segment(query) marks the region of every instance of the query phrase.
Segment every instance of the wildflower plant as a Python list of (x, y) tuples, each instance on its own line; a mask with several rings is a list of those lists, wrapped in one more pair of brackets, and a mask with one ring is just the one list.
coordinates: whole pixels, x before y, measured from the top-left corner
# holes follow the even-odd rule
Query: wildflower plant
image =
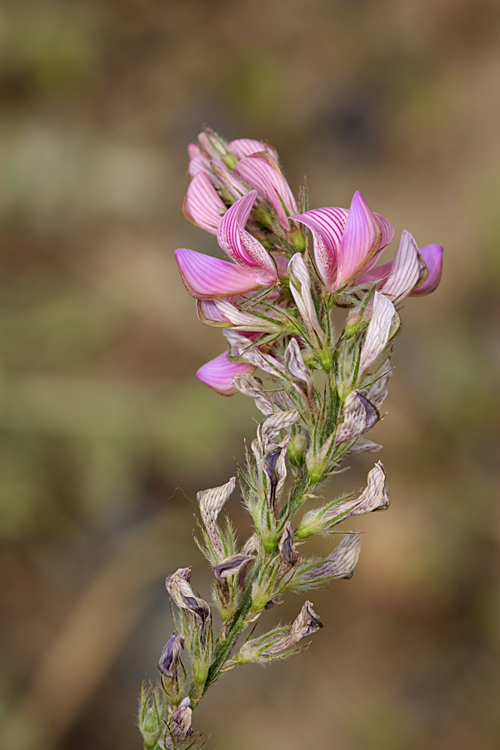
[[(212, 603), (200, 597), (191, 582), (191, 567), (179, 568), (165, 579), (176, 628), (159, 659), (160, 684), (142, 690), (139, 722), (146, 750), (193, 750), (203, 743), (192, 727), (192, 712), (208, 690), (226, 670), (248, 663), (266, 664), (301, 651), (308, 638), (323, 626), (310, 601), (305, 601), (293, 622), (255, 636), (255, 624), (290, 591), (307, 593), (333, 579), (351, 577), (360, 552), (360, 534), (348, 530), (326, 559), (308, 555), (306, 540), (315, 535), (339, 536), (338, 524), (355, 516), (388, 508), (389, 498), (383, 465), (378, 461), (369, 472), (364, 490), (324, 502), (319, 491), (323, 482), (338, 472), (350, 454), (381, 449), (366, 436), (379, 420), (390, 380), (393, 341), (400, 328), (399, 308), (407, 296), (423, 296), (435, 290), (441, 278), (442, 246), (434, 244), (419, 248), (411, 233), (404, 231), (393, 261), (378, 262), (395, 234), (388, 221), (372, 211), (360, 193), (356, 191), (349, 208), (309, 209), (305, 186), (296, 199), (282, 172), (275, 149), (260, 141), (240, 139), (227, 143), (207, 128), (189, 148), (191, 179), (183, 205), (185, 218), (215, 236), (228, 261), (184, 249), (175, 251), (180, 273), (189, 294), (196, 299), (198, 316), (207, 325), (221, 328), (226, 340), (226, 351), (200, 368), (196, 377), (226, 397), (239, 393), (252, 399), (264, 416), (237, 480), (243, 502), (255, 525), (252, 535), (240, 546), (230, 521), (220, 519), (237, 486), (236, 476), (221, 486), (198, 492), (201, 536), (198, 543), (213, 572)], [(347, 310), (342, 330), (333, 324), (334, 309)], [(216, 608), (222, 624), (218, 629), (213, 618)], [(316, 500), (325, 504), (308, 509)]]

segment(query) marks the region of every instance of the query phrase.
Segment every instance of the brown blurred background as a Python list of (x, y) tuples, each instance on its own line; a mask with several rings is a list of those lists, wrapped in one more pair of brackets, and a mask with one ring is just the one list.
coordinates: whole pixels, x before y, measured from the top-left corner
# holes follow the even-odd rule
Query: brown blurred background
[[(142, 674), (156, 678), (156, 659), (172, 630), (163, 577), (179, 566), (192, 565), (197, 589), (208, 596), (208, 570), (192, 541), (195, 491), (227, 480), (255, 428), (256, 411), (245, 398), (222, 399), (194, 379), (195, 368), (224, 349), (220, 333), (202, 327), (178, 277), (172, 254), (178, 245), (213, 253), (216, 240), (183, 221), (179, 209), (187, 184), (186, 146), (206, 123), (228, 138), (265, 138), (277, 148), (294, 189), (307, 173), (312, 206), (348, 206), (354, 189), (361, 189), (372, 208), (392, 221), (397, 233), (409, 228), (420, 245), (441, 241), (446, 247), (444, 282), (434, 295), (406, 302), (385, 420), (373, 436), (382, 442), (393, 504), (389, 512), (360, 520), (357, 527), (367, 532), (355, 576), (311, 597), (325, 625), (306, 653), (266, 670), (249, 666), (229, 674), (210, 692), (194, 718), (216, 750), (331, 748), (337, 750), (491, 750), (500, 746), (500, 574), (499, 439), (500, 301), (500, 6), (496, 0), (209, 0), (4, 0), (0, 13), (0, 211), (3, 225), (0, 289), (0, 656), (0, 748), (19, 750), (139, 750), (141, 743), (133, 722)], [(329, 491), (362, 485), (373, 457), (362, 457)], [(268, 615), (268, 623), (293, 619), (301, 603), (294, 597)], [(234, 501), (230, 511), (241, 529), (249, 523)], [(315, 551), (332, 549), (333, 541), (319, 540)]]

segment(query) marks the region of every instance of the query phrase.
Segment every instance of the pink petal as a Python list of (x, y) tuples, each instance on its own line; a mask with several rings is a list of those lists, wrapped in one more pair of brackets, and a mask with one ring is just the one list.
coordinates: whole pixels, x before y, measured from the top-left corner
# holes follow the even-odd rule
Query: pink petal
[(369, 270), (363, 270), (363, 272), (356, 277), (356, 284), (366, 284), (385, 279), (388, 277), (392, 269), (393, 261), (388, 262)]
[(443, 247), (437, 244), (431, 244), (420, 249), (420, 253), (427, 268), (428, 275), (424, 282), (415, 288), (411, 293), (412, 296), (426, 295), (434, 291), (440, 283), (442, 271)]
[(279, 160), (276, 151), (269, 145), (257, 140), (242, 138), (244, 139), (237, 139), (230, 142), (229, 147), (238, 159), (242, 159), (255, 153), (266, 152), (270, 154), (274, 159)]
[(380, 251), (384, 249), (392, 240), (394, 236), (394, 229), (392, 225), (383, 217), (373, 212), (376, 221), (381, 231), (381, 238), (379, 248)]
[(228, 361), (226, 351), (222, 354), (208, 362), (199, 369), (196, 374), (198, 379), (220, 394), (227, 396), (234, 395), (238, 390), (232, 385), (232, 381), (235, 376), (245, 374), (251, 374), (257, 368), (246, 363), (232, 362)]
[(338, 288), (337, 280), (338, 274), (338, 257), (342, 236), (348, 215), (348, 210), (340, 208), (323, 208), (309, 211), (303, 214), (290, 217), (305, 225), (312, 231), (314, 242), (315, 265), (319, 275), (328, 290), (333, 291)]
[(400, 301), (410, 294), (418, 280), (420, 275), (420, 259), (417, 245), (414, 239), (410, 233), (404, 230), (401, 239), (399, 247), (393, 262), (390, 275), (381, 287), (381, 292), (392, 300)]
[(207, 174), (203, 172), (199, 172), (191, 181), (182, 205), (182, 212), (187, 220), (212, 234), (217, 235), (218, 227), (222, 217), (226, 211), (226, 206), (220, 198)]
[(372, 315), (366, 333), (361, 352), (359, 367), (359, 379), (372, 366), (384, 350), (389, 340), (395, 315), (395, 309), (389, 298), (379, 292), (375, 292), (373, 304)]
[(210, 169), (216, 185), (226, 188), (236, 200), (248, 193), (248, 189), (229, 167), (224, 163), (222, 159), (215, 159), (210, 162)]
[(281, 329), (278, 324), (242, 310), (235, 303), (238, 298), (231, 298), (231, 300), (226, 299), (210, 300), (198, 300), (197, 305), (199, 319), (205, 324), (216, 327), (233, 327), (237, 330), (248, 332), (273, 333), (279, 333)]
[(379, 248), (372, 258), (366, 264), (362, 272), (363, 281), (365, 278), (365, 274), (373, 268), (380, 258), (381, 253), (392, 240), (394, 235), (394, 230), (391, 224), (384, 218), (378, 214), (374, 213), (375, 220), (379, 227), (381, 232), (381, 238)]
[(234, 265), (228, 262), (187, 249), (182, 248), (175, 251), (175, 255), (183, 281), (189, 294), (198, 299), (217, 299), (245, 293), (268, 285), (266, 279), (254, 271)]
[(382, 235), (382, 231), (377, 222), (373, 213), (360, 193), (356, 191), (352, 200), (340, 246), (340, 267), (339, 280), (340, 284), (350, 281), (362, 270), (379, 248)]
[(283, 204), (286, 208), (289, 215), (297, 213), (298, 209), (293, 193), (274, 159), (268, 154), (255, 154), (237, 162), (234, 172), (245, 181), (250, 187), (255, 189), (271, 203), (281, 223), (285, 229), (289, 229), (289, 222)]
[(210, 129), (208, 127), (198, 135), (198, 142), (202, 151), (206, 153), (211, 159), (222, 157), (227, 152), (227, 148), (219, 136)]
[(190, 143), (188, 147), (189, 163), (188, 171), (189, 175), (193, 177), (200, 172), (206, 172), (210, 167), (210, 158), (205, 154), (201, 150), (197, 144)]
[(236, 202), (227, 212), (222, 219), (218, 231), (218, 241), (221, 248), (234, 260), (240, 265), (259, 272), (259, 277), (262, 281), (262, 286), (270, 286), (276, 282), (278, 277), (274, 262), (268, 252), (259, 241), (244, 229), (253, 206), (257, 197), (257, 191), (251, 191)]
[(229, 321), (226, 317), (220, 310), (217, 304), (216, 300), (199, 299), (197, 302), (197, 311), (199, 320), (205, 324), (215, 327), (227, 327)]

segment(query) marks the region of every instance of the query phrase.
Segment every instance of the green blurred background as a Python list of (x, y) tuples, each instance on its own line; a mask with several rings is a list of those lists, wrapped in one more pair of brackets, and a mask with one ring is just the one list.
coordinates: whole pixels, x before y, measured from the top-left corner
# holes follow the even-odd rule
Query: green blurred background
[[(279, 150), (291, 185), (296, 189), (307, 173), (312, 206), (348, 206), (354, 189), (361, 190), (373, 209), (414, 234), (420, 246), (439, 241), (446, 247), (444, 282), (431, 297), (407, 301), (403, 314), (405, 329), (398, 339), (386, 419), (375, 430), (389, 478), (392, 508), (356, 523), (366, 534), (356, 575), (312, 596), (325, 626), (306, 653), (268, 669), (246, 667), (228, 674), (209, 694), (194, 718), (216, 750), (331, 748), (337, 750), (492, 750), (500, 745), (500, 528), (499, 487), (500, 253), (500, 6), (496, 0), (219, 0), (4, 0), (0, 12), (0, 214), (3, 223), (0, 286), (0, 656), (0, 747), (13, 750), (139, 750), (141, 743), (133, 722), (142, 674), (156, 678), (156, 658), (172, 630), (163, 577), (179, 566), (192, 565), (196, 588), (208, 596), (209, 573), (192, 540), (195, 491), (226, 481), (255, 429), (256, 410), (243, 396), (225, 400), (197, 382), (194, 370), (223, 349), (221, 333), (202, 327), (178, 277), (172, 253), (178, 245), (213, 253), (216, 240), (182, 220), (179, 209), (187, 184), (186, 144), (207, 124), (228, 138), (265, 138)], [(328, 492), (361, 485), (374, 457), (360, 457)], [(301, 603), (295, 597), (267, 615), (268, 623), (293, 619)], [(249, 523), (234, 501), (230, 511), (243, 531)], [(330, 551), (333, 542), (323, 539), (315, 550)]]

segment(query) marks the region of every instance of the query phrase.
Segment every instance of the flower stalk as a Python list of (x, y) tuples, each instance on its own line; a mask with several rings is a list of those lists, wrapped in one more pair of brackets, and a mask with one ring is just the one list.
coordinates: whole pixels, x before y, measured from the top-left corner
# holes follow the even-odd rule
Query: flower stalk
[[(410, 233), (404, 232), (393, 262), (377, 265), (381, 254), (394, 235), (390, 222), (372, 211), (360, 193), (356, 192), (349, 208), (308, 209), (305, 190), (296, 202), (272, 146), (245, 138), (228, 143), (208, 129), (189, 147), (191, 180), (182, 209), (187, 219), (216, 236), (228, 262), (185, 249), (175, 251), (180, 273), (188, 293), (196, 299), (199, 318), (205, 324), (223, 328), (228, 350), (199, 369), (197, 378), (222, 395), (240, 394), (253, 399), (263, 417), (239, 475), (220, 486), (198, 492), (201, 538), (197, 541), (211, 568), (214, 581), (212, 603), (199, 596), (191, 581), (191, 567), (180, 568), (166, 579), (176, 628), (159, 657), (160, 685), (142, 691), (139, 722), (146, 750), (194, 750), (202, 746), (202, 738), (191, 729), (192, 711), (225, 671), (251, 662), (263, 664), (295, 654), (307, 647), (309, 638), (323, 626), (310, 601), (305, 602), (293, 623), (253, 635), (268, 609), (279, 605), (288, 591), (307, 592), (334, 579), (351, 577), (360, 553), (360, 534), (349, 529), (326, 559), (311, 555), (307, 544), (314, 535), (339, 535), (338, 524), (360, 514), (387, 509), (389, 502), (385, 472), (380, 461), (368, 473), (366, 487), (339, 498), (323, 498), (323, 484), (342, 469), (344, 460), (354, 452), (377, 452), (381, 447), (365, 437), (380, 419), (392, 372), (390, 362), (394, 337), (400, 327), (398, 309), (406, 296), (422, 296), (435, 290), (441, 277), (442, 247), (431, 244), (420, 250)], [(237, 542), (231, 522), (220, 517), (233, 500), (237, 486), (255, 529), (244, 545)], [(335, 307), (348, 308), (343, 330), (334, 329), (332, 315)], [(214, 607), (223, 621), (217, 634), (213, 621)]]

